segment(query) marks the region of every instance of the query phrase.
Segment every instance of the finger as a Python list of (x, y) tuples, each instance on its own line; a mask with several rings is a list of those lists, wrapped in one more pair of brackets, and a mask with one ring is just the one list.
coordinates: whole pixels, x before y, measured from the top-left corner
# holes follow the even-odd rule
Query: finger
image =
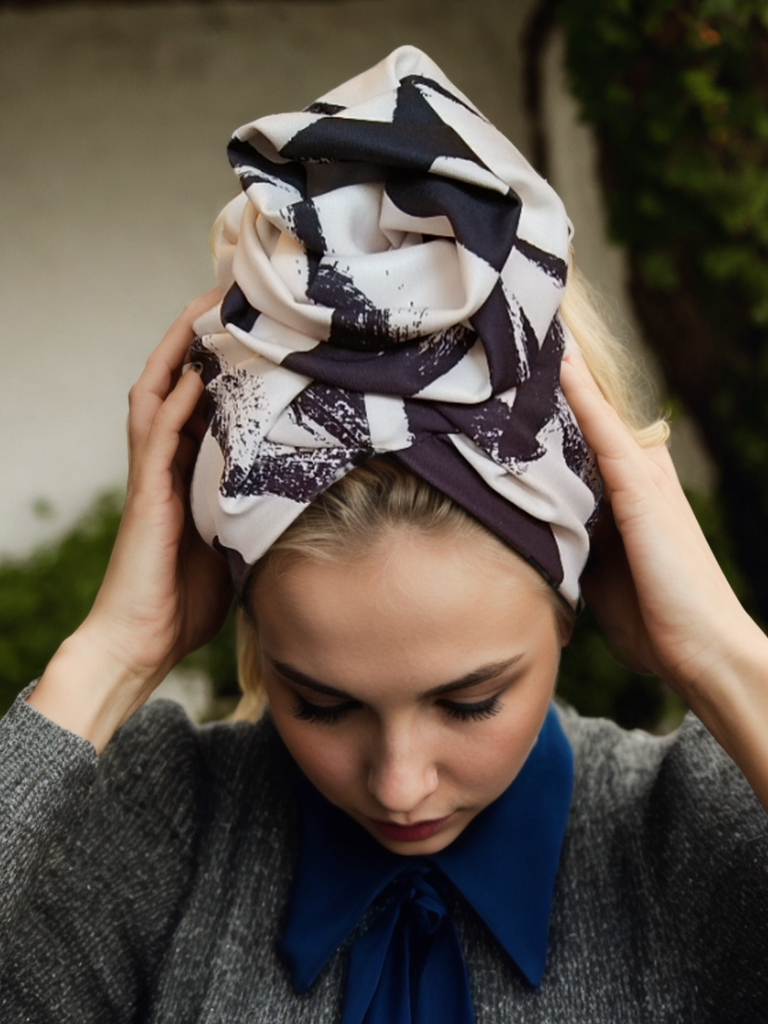
[(193, 325), (195, 320), (219, 301), (220, 291), (217, 287), (190, 303), (170, 327), (159, 344), (150, 355), (142, 373), (129, 392), (129, 419), (128, 424), (129, 448), (134, 452), (143, 445), (160, 403), (166, 398), (178, 380), (182, 365), (194, 336)]
[(157, 393), (163, 398), (170, 388), (167, 375), (180, 371), (190, 344), (194, 336), (193, 325), (197, 318), (217, 303), (220, 297), (218, 286), (187, 305), (168, 329), (161, 341), (149, 356), (144, 371), (139, 379), (144, 389), (152, 391), (158, 389)]
[(596, 454), (603, 482), (606, 500), (618, 509), (622, 530), (637, 517), (656, 524), (655, 529), (670, 533), (684, 527), (689, 537), (703, 541), (699, 524), (682, 489), (669, 453), (664, 444), (644, 449), (639, 446), (629, 430), (599, 389), (580, 354), (572, 353), (564, 362), (561, 378), (563, 390), (588, 443)]
[[(607, 499), (613, 503), (617, 492), (624, 492), (630, 503), (662, 490), (671, 492), (676, 488), (682, 493), (671, 461), (661, 449), (642, 449), (618, 413), (601, 392), (580, 354), (572, 353), (564, 359), (561, 371), (561, 386), (586, 440), (597, 458)], [(672, 501), (679, 502), (677, 495)]]
[(588, 444), (597, 455), (610, 459), (620, 459), (630, 453), (637, 445), (622, 419), (601, 392), (580, 353), (572, 352), (562, 360), (560, 380), (561, 387)]
[[(192, 372), (182, 376), (166, 399), (158, 408), (154, 416), (139, 461), (142, 483), (153, 482), (149, 485), (156, 488), (158, 475), (169, 471), (179, 449), (180, 441), (187, 423), (193, 415), (204, 386), (199, 374)], [(190, 452), (186, 461), (192, 457)]]
[(617, 413), (602, 394), (580, 353), (574, 351), (566, 357), (561, 378), (563, 389), (589, 444), (598, 456), (604, 477), (607, 481), (607, 495), (608, 499), (617, 482), (609, 461), (631, 460), (631, 473), (636, 474), (650, 463), (655, 467), (652, 479), (655, 488), (663, 490), (665, 500), (685, 516), (691, 528), (698, 527), (698, 523), (683, 490), (667, 446), (662, 444), (647, 448), (641, 448)]
[[(208, 421), (199, 411), (200, 400), (179, 434), (179, 446), (176, 458), (176, 464), (183, 480), (188, 484), (191, 478), (191, 473), (195, 465), (202, 441), (208, 428)], [(205, 394), (200, 394), (202, 399)]]
[(191, 337), (193, 324), (197, 318), (217, 304), (221, 297), (220, 290), (217, 286), (188, 304), (168, 329), (162, 340), (150, 356), (150, 359), (157, 356), (157, 361), (176, 367), (180, 367), (186, 355)]

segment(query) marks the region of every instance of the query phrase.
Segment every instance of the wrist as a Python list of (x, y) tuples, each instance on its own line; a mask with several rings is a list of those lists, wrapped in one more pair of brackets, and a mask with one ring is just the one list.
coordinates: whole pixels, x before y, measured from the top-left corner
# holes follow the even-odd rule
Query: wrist
[(78, 630), (63, 642), (49, 663), (36, 687), (27, 699), (30, 705), (60, 726), (92, 743), (98, 753), (102, 751), (115, 731), (146, 699), (166, 673), (162, 668), (153, 669), (130, 664), (104, 642), (87, 619)]
[(739, 604), (735, 610), (731, 609), (699, 626), (695, 634), (676, 645), (677, 659), (674, 667), (669, 667), (668, 676), (662, 670), (658, 673), (692, 706), (696, 704), (716, 704), (725, 698), (730, 688), (751, 676), (755, 665), (763, 657), (768, 646), (768, 638)]
[(768, 637), (744, 612), (742, 618), (731, 622), (728, 629), (713, 637), (706, 664), (690, 675), (678, 689), (695, 714), (741, 767), (745, 740), (749, 737), (748, 746), (764, 747), (765, 726), (768, 721)]

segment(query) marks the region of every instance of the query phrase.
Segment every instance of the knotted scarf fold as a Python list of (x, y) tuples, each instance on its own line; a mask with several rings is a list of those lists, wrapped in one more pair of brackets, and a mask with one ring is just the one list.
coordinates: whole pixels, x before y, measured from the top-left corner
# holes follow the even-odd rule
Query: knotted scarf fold
[(236, 582), (319, 493), (374, 453), (389, 453), (458, 502), (528, 559), (571, 604), (575, 605), (599, 488), (595, 465), (559, 387), (559, 368), (567, 338), (558, 311), (568, 271), (568, 219), (556, 193), (422, 52), (403, 46), (378, 65), (331, 92), (303, 111), (264, 117), (237, 130), (228, 151), (244, 192), (224, 210), (214, 248), (224, 301), (198, 320), (195, 357), (204, 363), (211, 423), (199, 455), (192, 488), (193, 511), (202, 536), (229, 555)]

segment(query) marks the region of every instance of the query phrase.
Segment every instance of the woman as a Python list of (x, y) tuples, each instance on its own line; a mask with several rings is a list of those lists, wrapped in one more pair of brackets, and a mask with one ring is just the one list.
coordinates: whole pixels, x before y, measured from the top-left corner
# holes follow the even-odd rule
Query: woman
[[(568, 224), (558, 198), (425, 56), (408, 47), (301, 112), (254, 122), (235, 134), (229, 153), (248, 196), (230, 205), (217, 228), (218, 277), (224, 294), (211, 293), (186, 309), (150, 359), (130, 398), (131, 465), (123, 523), (103, 586), (88, 618), (2, 722), (4, 924), (0, 986), (3, 1021), (415, 1021), (761, 1020), (767, 996), (768, 641), (737, 603), (690, 513), (663, 443), (664, 429), (627, 424), (614, 361), (574, 274), (568, 269)], [(700, 722), (691, 716), (674, 738), (628, 734), (550, 705), (562, 643), (567, 643), (593, 527), (584, 595), (614, 641), (688, 700)], [(241, 601), (242, 718), (198, 731), (169, 704), (135, 712), (167, 671), (218, 629), (230, 599), (231, 577)], [(596, 529), (598, 466), (606, 505)], [(180, 373), (191, 343), (194, 372)]]

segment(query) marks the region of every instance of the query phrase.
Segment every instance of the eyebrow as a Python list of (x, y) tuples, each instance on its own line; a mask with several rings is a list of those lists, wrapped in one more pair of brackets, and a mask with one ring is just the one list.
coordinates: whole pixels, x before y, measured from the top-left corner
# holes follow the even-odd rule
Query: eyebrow
[[(427, 698), (474, 687), (494, 679), (512, 667), (524, 657), (521, 653), (506, 660), (487, 664), (457, 679), (430, 689), (418, 695), (419, 699)], [(295, 683), (324, 695), (348, 700), (355, 699), (350, 694), (327, 685), (317, 680), (286, 663), (270, 658), (269, 661), (278, 672)]]

